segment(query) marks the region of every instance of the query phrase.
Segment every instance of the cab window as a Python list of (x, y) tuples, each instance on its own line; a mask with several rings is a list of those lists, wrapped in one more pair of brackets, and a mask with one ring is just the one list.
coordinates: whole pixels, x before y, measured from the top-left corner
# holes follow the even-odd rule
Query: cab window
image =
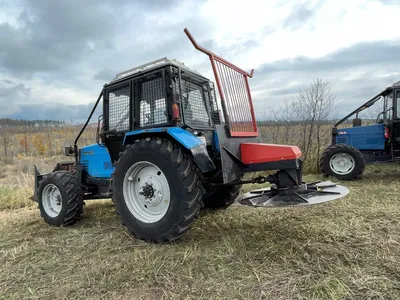
[(398, 119), (399, 117), (400, 119), (400, 92), (399, 90), (396, 94), (396, 112), (395, 110), (396, 116), (394, 117)]
[(390, 121), (392, 120), (393, 110), (393, 94), (390, 94), (386, 96), (386, 117), (388, 121)]

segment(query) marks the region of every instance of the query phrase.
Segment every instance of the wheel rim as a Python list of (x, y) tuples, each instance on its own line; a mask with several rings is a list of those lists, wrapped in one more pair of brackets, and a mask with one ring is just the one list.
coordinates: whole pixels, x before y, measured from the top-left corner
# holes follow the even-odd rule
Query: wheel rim
[(162, 171), (152, 163), (145, 161), (140, 161), (131, 166), (125, 175), (123, 185), (123, 192), (124, 200), (129, 210), (134, 217), (145, 223), (153, 223), (162, 219), (168, 210), (170, 203), (170, 191), (168, 181), (166, 177)]
[(60, 214), (62, 207), (62, 199), (61, 194), (58, 188), (53, 184), (49, 184), (44, 187), (42, 194), (42, 201), (43, 207), (45, 211), (49, 216), (53, 218), (58, 216)]
[(331, 159), (330, 160), (330, 166), (333, 171), (337, 174), (342, 175), (346, 175), (350, 173), (354, 170), (355, 166), (355, 162), (353, 157), (349, 154), (345, 153), (338, 153), (334, 155), (333, 155)]

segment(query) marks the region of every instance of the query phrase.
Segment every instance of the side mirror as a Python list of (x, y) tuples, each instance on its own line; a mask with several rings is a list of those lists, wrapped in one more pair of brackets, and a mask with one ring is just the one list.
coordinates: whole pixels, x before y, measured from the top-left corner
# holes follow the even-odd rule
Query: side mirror
[(362, 126), (362, 120), (360, 118), (356, 118), (352, 120), (353, 127)]

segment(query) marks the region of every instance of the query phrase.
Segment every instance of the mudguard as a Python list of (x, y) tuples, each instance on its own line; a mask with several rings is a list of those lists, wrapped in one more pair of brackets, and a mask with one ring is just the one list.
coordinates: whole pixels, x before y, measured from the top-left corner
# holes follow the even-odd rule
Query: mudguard
[(136, 140), (140, 137), (148, 135), (166, 135), (170, 137), (192, 153), (193, 159), (195, 163), (202, 173), (209, 172), (215, 170), (215, 166), (213, 162), (209, 156), (206, 146), (204, 142), (191, 133), (179, 127), (165, 127), (163, 128), (155, 128), (138, 130), (125, 133), (123, 144), (126, 145), (131, 143)]
[(238, 180), (242, 177), (244, 173), (245, 165), (241, 159), (241, 154), (240, 145), (243, 143), (260, 143), (261, 139), (259, 136), (255, 137), (236, 137), (234, 138), (230, 137), (229, 128), (223, 125), (216, 125), (216, 131), (218, 139), (218, 146), (220, 150), (221, 156), (222, 171), (223, 177), (223, 182), (227, 183)]

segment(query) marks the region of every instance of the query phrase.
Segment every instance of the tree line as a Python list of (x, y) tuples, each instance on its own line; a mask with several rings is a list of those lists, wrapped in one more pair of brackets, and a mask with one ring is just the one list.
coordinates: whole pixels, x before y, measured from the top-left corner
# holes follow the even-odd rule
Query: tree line
[[(265, 120), (259, 120), (258, 125), (263, 143), (298, 145), (303, 153), (303, 158), (309, 172), (317, 172), (319, 158), (325, 147), (329, 145), (331, 138), (331, 128), (335, 121), (331, 117), (336, 105), (336, 97), (333, 92), (329, 81), (317, 78), (309, 84), (302, 87), (296, 98), (285, 101), (280, 107), (272, 106), (265, 115)], [(71, 142), (79, 128), (57, 120), (36, 120), (8, 119), (0, 119), (0, 142), (3, 146), (4, 154), (8, 155), (10, 144), (14, 143), (13, 149), (18, 149), (18, 153), (29, 155), (34, 154), (44, 155), (61, 153), (64, 145)], [(90, 143), (94, 141), (94, 130), (89, 129), (87, 133), (87, 140), (81, 141)]]
[(51, 120), (47, 119), (43, 120), (30, 120), (18, 119), (4, 118), (0, 118), (0, 128), (5, 128), (26, 127), (30, 128), (41, 127), (60, 127), (65, 125), (65, 121), (55, 120)]

